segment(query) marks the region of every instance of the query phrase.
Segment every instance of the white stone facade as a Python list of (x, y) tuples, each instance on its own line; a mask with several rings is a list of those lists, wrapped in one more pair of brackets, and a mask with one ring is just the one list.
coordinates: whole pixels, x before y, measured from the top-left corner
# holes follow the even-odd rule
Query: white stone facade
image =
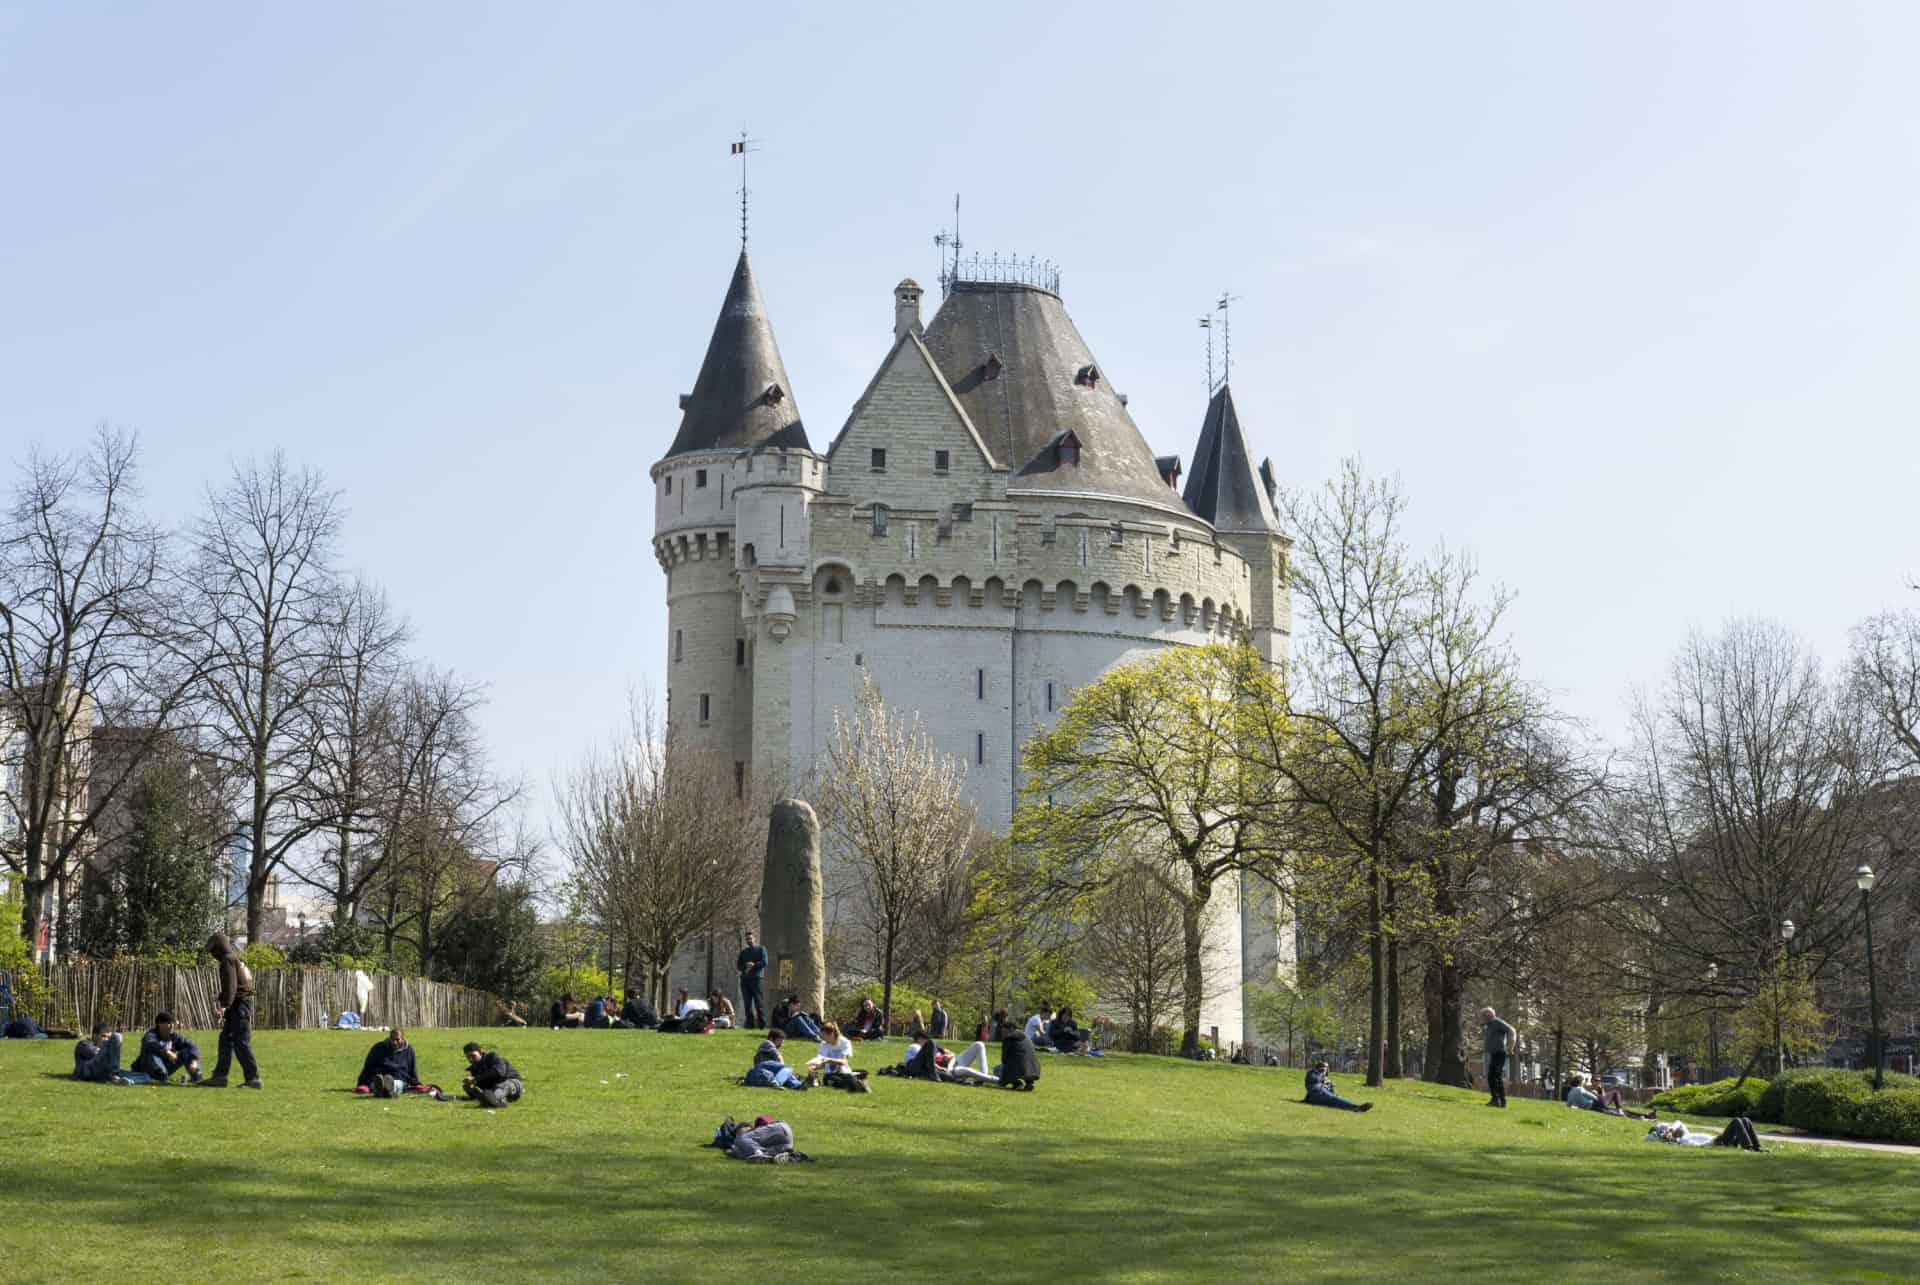
[[(1119, 495), (1100, 486), (1076, 492), (1070, 466), (1054, 470), (1043, 487), (1025, 485), (1021, 460), (1000, 459), (970, 418), (906, 308), (897, 291), (896, 340), (826, 456), (794, 445), (685, 449), (655, 464), (656, 552), (668, 579), (668, 715), (672, 735), (733, 755), (745, 789), (765, 794), (800, 789), (824, 752), (836, 711), (848, 708), (868, 676), (891, 705), (918, 710), (941, 747), (968, 765), (968, 789), (984, 825), (1003, 832), (1018, 801), (1020, 746), (1058, 714), (1074, 691), (1114, 666), (1167, 647), (1247, 635), (1273, 660), (1285, 657), (1288, 624), (1283, 539), (1271, 530), (1224, 532), (1195, 514), (1167, 481)], [(1244, 1040), (1241, 982), (1271, 978), (1294, 958), (1290, 915), (1267, 893), (1217, 895), (1211, 939), (1217, 983), (1208, 995), (1201, 1023), (1227, 1041)], [(676, 983), (697, 988), (705, 979), (705, 948), (675, 971)], [(715, 982), (730, 987), (735, 942), (716, 946)]]

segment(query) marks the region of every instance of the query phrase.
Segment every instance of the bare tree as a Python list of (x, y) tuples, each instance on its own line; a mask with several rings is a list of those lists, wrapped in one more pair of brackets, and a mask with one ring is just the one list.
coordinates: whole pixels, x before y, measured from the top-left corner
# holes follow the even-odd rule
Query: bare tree
[(1122, 869), (1096, 898), (1084, 940), (1084, 957), (1104, 1000), (1121, 1004), (1128, 1014), (1128, 1048), (1146, 1052), (1156, 1028), (1179, 1008), (1185, 977), (1185, 959), (1181, 904), (1145, 864), (1133, 863)]
[(851, 712), (837, 711), (818, 781), (824, 825), (857, 875), (863, 926), (876, 948), (882, 989), (882, 1021), (890, 1021), (893, 983), (899, 972), (899, 946), (916, 920), (962, 877), (975, 822), (973, 809), (962, 800), (966, 770), (956, 756), (939, 752), (918, 714), (907, 715), (888, 707), (869, 677)]
[(757, 883), (764, 832), (763, 812), (734, 793), (730, 758), (687, 748), (667, 736), (649, 701), (642, 697), (633, 702), (627, 729), (610, 745), (590, 752), (554, 788), (559, 841), (590, 913), (617, 932), (627, 949), (626, 976), (631, 977), (636, 960), (644, 969), (652, 1002), (663, 1005), (672, 962), (682, 947), (739, 918)]
[[(0, 525), (0, 860), (23, 876), (24, 906), (19, 929), (37, 953), (48, 936), (43, 920), (49, 888), (63, 888), (93, 844), (100, 816), (117, 803), (159, 745), (194, 679), (191, 668), (169, 663), (164, 646), (173, 618), (164, 534), (138, 510), (136, 441), (131, 435), (102, 427), (85, 450), (65, 455), (31, 453)], [(95, 729), (110, 724), (116, 728), (116, 770), (95, 780), (90, 753)]]
[(1853, 630), (1852, 675), (1865, 708), (1877, 717), (1904, 753), (1907, 771), (1920, 771), (1920, 610), (1908, 609), (1874, 615)]
[(532, 858), (532, 849), (505, 825), (519, 792), (515, 785), (497, 779), (489, 769), (475, 716), (482, 702), (482, 687), (449, 672), (418, 669), (403, 684), (389, 750), (391, 782), (381, 811), (376, 872), (366, 880), (364, 903), (382, 932), (384, 948), (391, 957), (397, 942), (411, 946), (423, 973), (434, 967), (440, 925), (467, 903), (501, 883), (518, 879)]
[(340, 499), (313, 470), (297, 470), (277, 451), (270, 459), (236, 464), (226, 485), (208, 490), (205, 509), (194, 529), (195, 556), (189, 570), (191, 646), (206, 675), (207, 720), (227, 757), (251, 785), (247, 808), (246, 930), (250, 940), (259, 938), (269, 880), (295, 848), (326, 819), (314, 790), (322, 692), (338, 673), (331, 651), (338, 608), (337, 582), (331, 565), (342, 520)]
[(396, 617), (383, 590), (365, 580), (356, 580), (341, 593), (326, 627), (330, 637), (320, 651), (329, 672), (316, 690), (315, 749), (311, 778), (315, 791), (314, 806), (327, 838), (303, 876), (307, 882), (329, 894), (333, 903), (336, 929), (344, 930), (355, 921), (363, 893), (381, 872), (388, 853), (382, 843), (382, 816), (391, 816), (409, 764), (395, 740), (408, 703), (401, 650), (408, 639), (407, 625)]

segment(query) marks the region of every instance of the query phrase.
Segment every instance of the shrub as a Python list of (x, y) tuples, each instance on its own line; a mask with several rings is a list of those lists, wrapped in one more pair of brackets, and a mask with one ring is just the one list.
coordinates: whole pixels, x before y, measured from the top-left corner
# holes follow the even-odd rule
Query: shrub
[(1732, 1077), (1710, 1083), (1687, 1085), (1663, 1091), (1652, 1098), (1650, 1104), (1656, 1110), (1674, 1113), (1724, 1117), (1753, 1114), (1767, 1085), (1766, 1081), (1750, 1078), (1736, 1089), (1737, 1079)]
[[(825, 1018), (844, 1024), (850, 1021), (859, 1008), (862, 1000), (870, 998), (878, 1008), (882, 1003), (883, 986), (876, 980), (848, 984), (831, 988), (827, 991)], [(896, 979), (892, 988), (891, 1033), (906, 1033), (911, 1024), (913, 1010), (919, 1010), (923, 1017), (930, 1017), (933, 996), (912, 985)], [(957, 1027), (965, 1028), (964, 1017), (949, 1006), (949, 1013)], [(768, 996), (769, 1005), (779, 1003), (778, 997)], [(960, 1030), (949, 1032), (951, 1038), (959, 1038)]]
[(1895, 1088), (1889, 1087), (1859, 1103), (1853, 1109), (1851, 1134), (1858, 1137), (1890, 1140), (1910, 1144), (1920, 1144), (1920, 1088)]
[[(1751, 1115), (1754, 1120), (1769, 1123), (1798, 1124), (1788, 1117), (1787, 1098), (1789, 1087), (1798, 1080), (1825, 1077), (1851, 1077), (1870, 1087), (1872, 1074), (1868, 1071), (1851, 1071), (1838, 1068), (1818, 1067), (1791, 1068), (1774, 1078), (1767, 1086)], [(1883, 1079), (1887, 1089), (1920, 1088), (1920, 1078), (1888, 1071)]]
[(1789, 1084), (1785, 1096), (1783, 1123), (1817, 1133), (1844, 1134), (1852, 1132), (1855, 1107), (1872, 1095), (1871, 1083), (1863, 1076), (1847, 1070), (1834, 1070), (1797, 1077)]

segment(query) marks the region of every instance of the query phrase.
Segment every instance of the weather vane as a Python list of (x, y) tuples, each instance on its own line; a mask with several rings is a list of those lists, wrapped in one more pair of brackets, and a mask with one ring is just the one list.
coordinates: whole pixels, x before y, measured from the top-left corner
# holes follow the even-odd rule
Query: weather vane
[(748, 240), (749, 191), (747, 181), (747, 159), (750, 152), (756, 150), (757, 140), (753, 140), (748, 137), (747, 131), (743, 128), (738, 140), (731, 145), (731, 154), (736, 155), (740, 158), (741, 172), (741, 182), (739, 190), (741, 206), (740, 212), (741, 248), (744, 253)]

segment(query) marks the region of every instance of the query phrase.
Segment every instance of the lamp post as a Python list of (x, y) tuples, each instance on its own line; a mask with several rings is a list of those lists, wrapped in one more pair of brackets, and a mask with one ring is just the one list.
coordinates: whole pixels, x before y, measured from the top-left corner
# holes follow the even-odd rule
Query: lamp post
[(1866, 1049), (1873, 1062), (1875, 1092), (1883, 1089), (1883, 1049), (1871, 930), (1871, 909), (1870, 894), (1875, 882), (1875, 875), (1870, 866), (1863, 863), (1856, 872), (1856, 884), (1862, 895), (1870, 1005), (1870, 1026)]
[(1717, 981), (1719, 972), (1717, 963), (1709, 963), (1706, 972), (1706, 977), (1711, 991), (1709, 1011), (1709, 1062), (1707, 1079), (1711, 1082), (1717, 1075), (1719, 1054), (1717, 1035)]
[(1791, 918), (1781, 921), (1780, 932), (1783, 948), (1782, 966), (1775, 982), (1774, 1022), (1776, 1041), (1777, 1067), (1776, 1074), (1785, 1072), (1785, 1054), (1780, 1015), (1785, 968), (1790, 958), (1790, 944), (1795, 932), (1795, 926)]

